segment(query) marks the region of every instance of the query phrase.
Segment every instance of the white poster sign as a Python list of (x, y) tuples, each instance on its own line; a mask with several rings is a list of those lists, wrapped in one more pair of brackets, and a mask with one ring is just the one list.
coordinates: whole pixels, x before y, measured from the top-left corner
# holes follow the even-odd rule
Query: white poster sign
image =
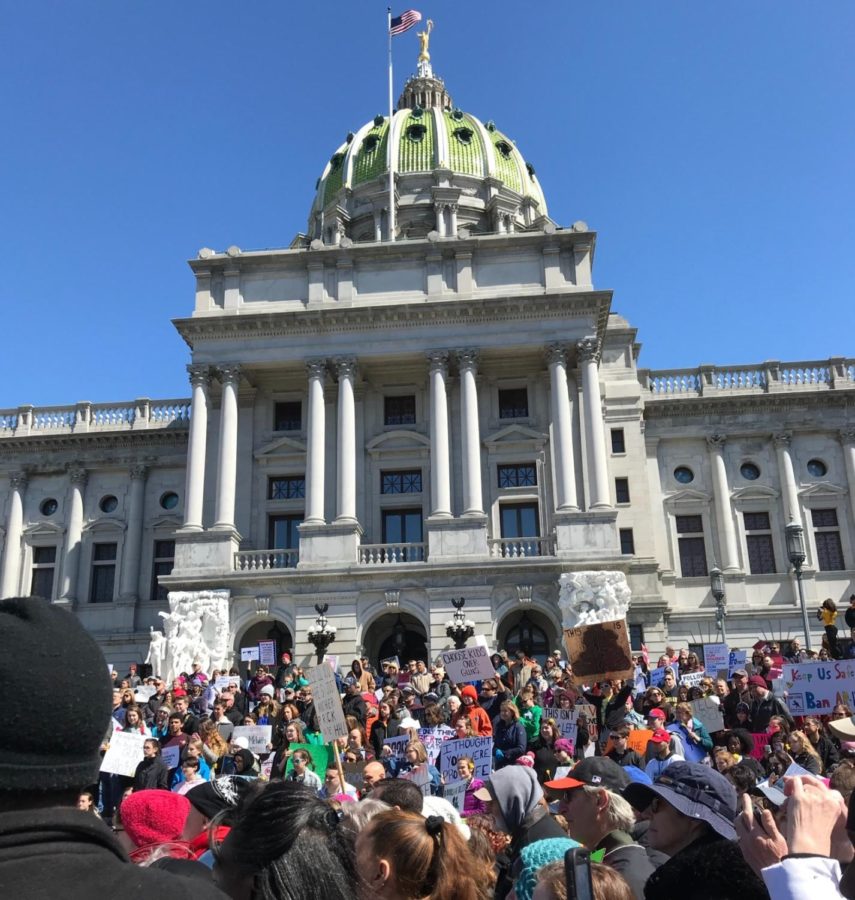
[(732, 650), (729, 655), (728, 674), (728, 678), (732, 677), (734, 671), (740, 670), (744, 670), (746, 666), (747, 652), (743, 650), (739, 651)]
[(431, 765), (435, 765), (444, 741), (453, 738), (456, 733), (453, 729), (446, 725), (441, 725), (434, 728), (426, 728), (420, 729), (418, 733), (419, 739), (425, 747), (428, 755), (428, 761)]
[(458, 650), (442, 651), (442, 657), (444, 666), (450, 680), (455, 683), (465, 683), (478, 681), (495, 676), (495, 667), (491, 661), (488, 649), (483, 646), (474, 646)]
[(308, 671), (308, 678), (321, 731), (325, 741), (330, 742), (346, 737), (348, 731), (342, 707), (341, 699), (332, 668), (324, 662)]
[(704, 666), (706, 671), (713, 673), (728, 669), (730, 656), (728, 645), (725, 643), (711, 643), (703, 645), (704, 659)]
[(421, 764), (402, 774), (401, 778), (411, 781), (419, 787), (424, 797), (430, 795), (431, 780), (427, 764)]
[(460, 757), (465, 756), (472, 758), (475, 763), (475, 777), (482, 779), (488, 779), (492, 768), (492, 753), (493, 745), (492, 738), (486, 737), (457, 739), (444, 742), (440, 753), (441, 767), (441, 774), (446, 781), (452, 781), (458, 778), (456, 766)]
[(786, 694), (786, 703), (791, 713), (796, 716), (813, 715), (829, 715), (835, 705), (844, 704), (852, 708), (855, 704), (855, 660), (831, 660), (824, 662), (817, 662), (797, 664), (784, 664), (781, 687)]
[(229, 676), (220, 676), (215, 680), (214, 684), (214, 688), (219, 692), (225, 689), (227, 689), (231, 686), (232, 680)]
[(458, 812), (462, 814), (464, 810), (465, 798), (465, 794), (467, 782), (461, 780), (444, 784), (444, 798), (450, 802)]
[(101, 764), (100, 770), (103, 772), (131, 777), (135, 774), (136, 768), (143, 758), (143, 746), (146, 739), (146, 735), (130, 732), (114, 731), (110, 739), (110, 743)]
[(263, 665), (276, 665), (276, 640), (262, 640), (258, 642), (259, 656), (259, 663)]
[(169, 769), (174, 769), (178, 767), (180, 762), (181, 748), (178, 744), (161, 749), (161, 756), (162, 759)]
[(706, 675), (706, 671), (701, 671), (697, 672), (685, 673), (680, 676), (680, 684), (690, 688), (698, 686), (702, 680)]
[(271, 741), (272, 735), (272, 726), (269, 725), (257, 726), (236, 726), (232, 732), (231, 741), (234, 742), (236, 738), (243, 736), (249, 741), (249, 750), (256, 755), (268, 753), (268, 745)]
[(157, 690), (156, 686), (150, 685), (140, 685), (135, 690), (135, 701), (145, 703), (155, 694)]
[(724, 722), (719, 703), (709, 698), (705, 698), (691, 701), (692, 713), (694, 718), (698, 719), (710, 734), (724, 729)]
[(260, 652), (258, 646), (254, 646), (252, 647), (247, 647), (241, 648), (241, 661), (246, 662), (251, 662), (260, 658)]
[(333, 654), (326, 654), (323, 659), (323, 662), (330, 666), (334, 673), (339, 669), (339, 655)]
[(391, 757), (403, 761), (405, 758), (406, 747), (412, 741), (408, 734), (385, 739), (383, 743), (384, 748), (389, 747)]
[(571, 710), (547, 707), (543, 709), (541, 720), (542, 723), (549, 719), (554, 719), (560, 733), (560, 737), (570, 740), (575, 744), (577, 736), (579, 712), (575, 710)]

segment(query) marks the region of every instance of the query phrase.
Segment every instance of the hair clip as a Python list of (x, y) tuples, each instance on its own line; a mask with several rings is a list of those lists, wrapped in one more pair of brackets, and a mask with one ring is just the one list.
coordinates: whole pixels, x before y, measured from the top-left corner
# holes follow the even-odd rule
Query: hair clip
[(427, 817), (425, 822), (427, 831), (430, 836), (435, 837), (440, 836), (442, 832), (442, 827), (445, 821), (442, 816), (432, 815)]

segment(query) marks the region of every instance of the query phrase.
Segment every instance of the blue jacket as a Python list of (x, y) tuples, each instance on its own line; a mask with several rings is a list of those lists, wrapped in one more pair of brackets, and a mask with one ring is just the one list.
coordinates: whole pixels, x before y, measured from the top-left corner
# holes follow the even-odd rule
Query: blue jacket
[(505, 722), (499, 715), (493, 722), (493, 750), (496, 770), (514, 762), (527, 751), (527, 737), (526, 730), (520, 722)]

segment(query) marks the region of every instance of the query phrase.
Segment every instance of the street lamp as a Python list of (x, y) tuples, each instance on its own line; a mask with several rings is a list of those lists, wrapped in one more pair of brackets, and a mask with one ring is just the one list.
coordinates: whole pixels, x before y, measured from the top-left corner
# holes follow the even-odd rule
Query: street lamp
[(802, 579), (802, 568), (806, 558), (803, 526), (794, 520), (785, 526), (786, 543), (788, 558), (795, 572), (802, 615), (805, 639), (805, 649), (811, 653), (810, 629)]
[(309, 627), (307, 634), (308, 639), (315, 647), (318, 665), (322, 662), (327, 649), (334, 642), (336, 635), (336, 627), (330, 625), (326, 616), (328, 608), (328, 604), (320, 605), (316, 604), (315, 609), (318, 614), (314, 625)]
[(465, 618), (465, 615), (462, 610), (465, 604), (465, 599), (461, 597), (459, 600), (455, 599), (451, 601), (455, 611), (451, 619), (446, 622), (446, 634), (454, 643), (455, 649), (461, 649), (465, 646), (466, 642), (474, 633), (474, 622)]
[(715, 600), (716, 606), (716, 625), (721, 634), (722, 642), (727, 644), (726, 627), (725, 621), (727, 614), (727, 607), (724, 581), (722, 571), (715, 565), (710, 571), (710, 582), (711, 592)]

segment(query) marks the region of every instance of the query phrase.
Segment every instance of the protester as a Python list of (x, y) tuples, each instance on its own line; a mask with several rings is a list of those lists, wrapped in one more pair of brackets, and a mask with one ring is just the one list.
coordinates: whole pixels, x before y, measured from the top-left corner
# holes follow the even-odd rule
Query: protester
[(169, 768), (162, 759), (159, 741), (154, 738), (147, 738), (143, 745), (143, 760), (137, 765), (133, 780), (133, 787), (134, 791), (153, 789), (169, 790), (170, 775)]
[(608, 758), (620, 766), (635, 766), (640, 768), (644, 766), (644, 762), (639, 754), (634, 750), (628, 747), (628, 742), (632, 729), (628, 724), (622, 724), (617, 729), (612, 729), (610, 737), (613, 747), (607, 754)]
[(664, 770), (677, 761), (683, 761), (682, 757), (677, 755), (673, 752), (671, 744), (672, 738), (670, 732), (660, 728), (654, 731), (649, 740), (648, 748), (653, 755), (644, 768), (645, 773), (652, 779), (662, 774)]
[(827, 598), (817, 611), (817, 618), (822, 622), (826, 636), (827, 649), (832, 658), (836, 659), (840, 659), (840, 653), (838, 645), (838, 629), (836, 625), (837, 611), (837, 607), (832, 598)]
[(494, 768), (499, 769), (514, 762), (526, 752), (527, 742), (527, 737), (525, 729), (519, 720), (519, 708), (511, 701), (505, 701), (501, 706), (499, 716), (494, 724), (493, 745)]

